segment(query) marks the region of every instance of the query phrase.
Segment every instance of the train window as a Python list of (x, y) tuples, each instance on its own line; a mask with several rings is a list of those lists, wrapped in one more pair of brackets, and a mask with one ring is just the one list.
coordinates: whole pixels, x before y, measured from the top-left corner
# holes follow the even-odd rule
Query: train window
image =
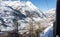
[[(4, 34), (2, 34), (0, 33), (1, 34), (0, 37), (4, 37), (7, 36), (8, 37), (9, 36), (9, 37), (53, 37), (53, 22), (56, 20), (56, 13), (55, 12), (56, 12), (56, 3), (57, 3), (57, 0), (0, 0), (0, 12), (1, 14), (0, 14), (0, 18), (1, 20), (0, 20), (1, 22), (0, 22), (0, 32), (3, 32)], [(8, 16), (6, 16), (7, 14)], [(5, 35), (6, 32), (6, 35)], [(3, 23), (1, 24), (1, 23)]]

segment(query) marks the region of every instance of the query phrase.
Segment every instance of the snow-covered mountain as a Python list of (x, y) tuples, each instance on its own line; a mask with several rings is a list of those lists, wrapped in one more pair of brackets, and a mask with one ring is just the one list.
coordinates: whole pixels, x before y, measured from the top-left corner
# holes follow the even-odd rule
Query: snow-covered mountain
[(47, 20), (50, 20), (50, 22), (54, 22), (56, 19), (56, 12), (55, 14), (56, 10), (55, 9), (52, 9), (48, 10), (45, 14), (44, 12), (45, 16), (46, 14)]
[(47, 17), (54, 16), (55, 17), (56, 16), (55, 11), (56, 13), (56, 9), (51, 9), (49, 10), (45, 13)]
[(53, 37), (53, 22), (55, 21), (55, 17), (56, 15), (55, 14), (56, 10), (55, 9), (51, 9), (49, 10), (45, 13), (47, 17), (48, 22), (49, 22), (50, 19), (50, 23), (49, 23), (47, 23), (51, 25), (49, 26), (44, 30), (43, 31), (40, 35), (40, 37)]
[[(46, 25), (47, 26), (49, 23), (48, 23), (48, 20), (46, 20), (47, 18), (45, 15), (41, 10), (38, 9), (34, 4), (32, 4), (32, 2), (29, 1), (26, 1), (26, 2), (13, 1), (13, 2), (12, 1), (2, 1), (1, 5), (0, 5), (0, 18), (1, 20), (0, 20), (1, 22), (0, 22), (0, 29), (1, 31), (11, 31), (16, 29), (18, 25), (18, 30), (19, 30), (19, 32), (24, 32), (29, 30), (27, 30), (28, 29), (28, 27), (32, 20), (33, 22), (38, 22), (41, 23), (44, 26)], [(37, 26), (37, 24), (34, 25), (34, 26)], [(26, 29), (26, 30), (23, 30), (23, 29)], [(23, 31), (21, 31), (22, 29)], [(19, 24), (17, 25), (17, 24)], [(47, 22), (46, 22), (47, 21)], [(40, 24), (39, 24), (40, 25)]]
[[(45, 18), (44, 14), (42, 13), (42, 11), (39, 10), (35, 5), (32, 4), (30, 1), (27, 1), (27, 2), (19, 2), (19, 1), (14, 1), (13, 3), (12, 1), (2, 1), (1, 5), (0, 5), (0, 16), (2, 20), (1, 22), (3, 23), (4, 22), (4, 25), (0, 24), (1, 26), (0, 27), (2, 28), (0, 29), (1, 31), (10, 31), (16, 29), (16, 27), (17, 25), (15, 25), (15, 21), (17, 21), (18, 24), (20, 25), (18, 26), (20, 31), (20, 27), (21, 29), (25, 28), (26, 30), (27, 26), (28, 26), (32, 19), (33, 21), (35, 21), (35, 22), (40, 22), (40, 20), (42, 21), (43, 18)], [(2, 22), (2, 21), (4, 21)], [(4, 27), (5, 26), (5, 27)]]

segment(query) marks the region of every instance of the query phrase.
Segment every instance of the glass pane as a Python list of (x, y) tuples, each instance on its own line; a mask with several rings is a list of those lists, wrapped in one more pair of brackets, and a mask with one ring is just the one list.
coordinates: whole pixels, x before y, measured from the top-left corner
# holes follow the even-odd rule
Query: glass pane
[(55, 20), (55, 19), (56, 13), (55, 15), (56, 9), (56, 1), (58, 0), (1, 0), (0, 3), (0, 37), (53, 37), (53, 23)]

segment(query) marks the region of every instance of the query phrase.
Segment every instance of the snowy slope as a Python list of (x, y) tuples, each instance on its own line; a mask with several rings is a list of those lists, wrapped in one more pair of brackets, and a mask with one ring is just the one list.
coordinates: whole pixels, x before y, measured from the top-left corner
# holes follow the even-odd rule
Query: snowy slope
[(46, 13), (45, 13), (47, 17), (54, 16), (55, 18), (55, 11), (57, 10), (53, 9), (48, 10)]
[(51, 9), (49, 10), (45, 13), (47, 17), (48, 23), (51, 18), (52, 22), (51, 20), (49, 24), (50, 26), (47, 27), (42, 33), (41, 35), (40, 33), (40, 37), (53, 37), (53, 23), (55, 20), (55, 15), (56, 17), (55, 12), (57, 10), (53, 9)]
[[(28, 29), (29, 24), (31, 21), (32, 19), (34, 22), (38, 22), (43, 24), (41, 25), (46, 25), (47, 26), (48, 25), (46, 21), (46, 18), (43, 12), (36, 7), (36, 6), (32, 4), (33, 3), (29, 1), (25, 2), (13, 1), (15, 2), (9, 1), (2, 1), (1, 5), (3, 6), (0, 6), (0, 14), (1, 12), (0, 16), (3, 20), (5, 25), (0, 24), (1, 25), (0, 28), (1, 26), (0, 30), (3, 31), (10, 31), (15, 30), (17, 25), (15, 24), (18, 23), (18, 27), (19, 31), (21, 32), (25, 32), (24, 31), (20, 31), (21, 29)], [(36, 24), (35, 24), (36, 26), (38, 25)], [(16, 22), (15, 23), (15, 21), (16, 21)], [(42, 22), (41, 23), (41, 21), (42, 21)], [(2, 23), (3, 23), (3, 22), (2, 21)], [(5, 26), (5, 27), (4, 28), (4, 26)], [(28, 30), (26, 30), (26, 31), (27, 31)]]
[(53, 37), (53, 28), (54, 27), (50, 26), (49, 27), (48, 26), (40, 36), (41, 37)]
[[(2, 1), (0, 8), (0, 11), (1, 15), (0, 16), (3, 20), (5, 25), (0, 24), (1, 25), (0, 28), (1, 26), (0, 30), (3, 31), (10, 31), (15, 30), (17, 25), (16, 26), (15, 21), (18, 21), (16, 23), (20, 24), (18, 25), (19, 29), (19, 30), (25, 28), (26, 30), (28, 26), (30, 21), (33, 19), (35, 22), (39, 22), (41, 20), (45, 17), (42, 12), (29, 1), (25, 2), (13, 1), (15, 2), (9, 1)], [(16, 20), (13, 20), (14, 19)], [(2, 21), (2, 23), (3, 23), (3, 22)], [(9, 28), (9, 29), (8, 30), (8, 28)]]

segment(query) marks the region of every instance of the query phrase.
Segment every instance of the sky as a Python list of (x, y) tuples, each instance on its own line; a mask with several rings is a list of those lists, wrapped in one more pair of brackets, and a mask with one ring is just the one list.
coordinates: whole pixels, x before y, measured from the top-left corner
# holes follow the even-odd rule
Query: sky
[[(45, 12), (48, 10), (55, 8), (56, 8), (56, 5), (57, 1), (55, 0), (27, 0), (30, 1), (37, 7), (42, 11)], [(21, 0), (24, 1), (28, 1), (26, 0)]]

